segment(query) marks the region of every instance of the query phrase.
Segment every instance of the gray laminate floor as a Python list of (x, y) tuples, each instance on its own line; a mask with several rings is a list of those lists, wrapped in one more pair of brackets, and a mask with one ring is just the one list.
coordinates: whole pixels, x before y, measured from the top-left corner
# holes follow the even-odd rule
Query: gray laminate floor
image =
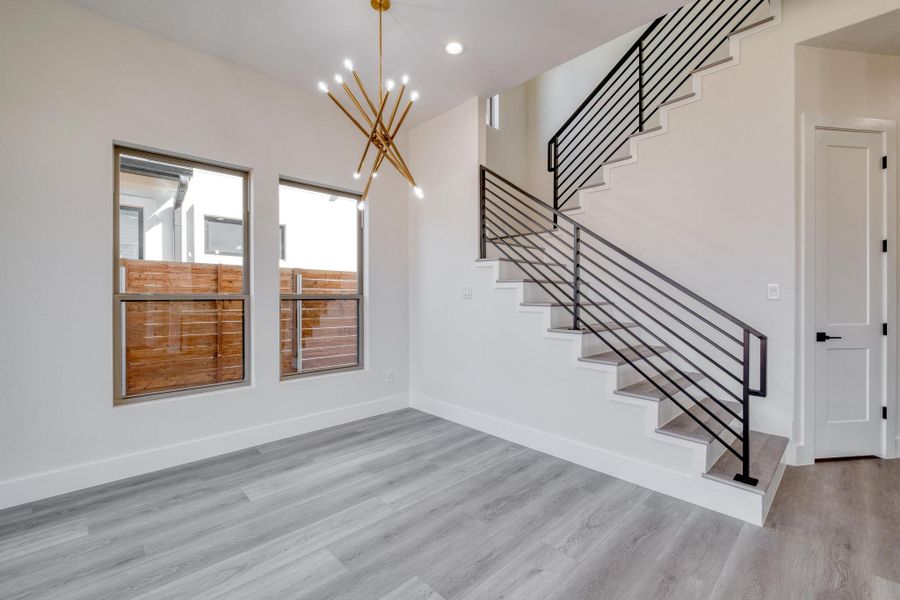
[(480, 600), (708, 598), (813, 599), (900, 598), (900, 463), (876, 460), (830, 463), (788, 470), (765, 529), (758, 528), (412, 410), (406, 410), (221, 457), (0, 512), (0, 598), (109, 599), (213, 598), (327, 600)]

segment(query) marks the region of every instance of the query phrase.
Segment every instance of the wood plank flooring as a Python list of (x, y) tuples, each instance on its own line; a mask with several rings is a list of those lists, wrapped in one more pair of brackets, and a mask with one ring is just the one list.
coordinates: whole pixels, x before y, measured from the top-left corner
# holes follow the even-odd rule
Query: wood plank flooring
[(862, 460), (788, 469), (765, 528), (759, 528), (413, 410), (406, 410), (0, 512), (0, 597), (4, 600), (44, 599), (137, 600), (185, 599), (410, 600), (755, 599), (900, 599), (900, 461)]

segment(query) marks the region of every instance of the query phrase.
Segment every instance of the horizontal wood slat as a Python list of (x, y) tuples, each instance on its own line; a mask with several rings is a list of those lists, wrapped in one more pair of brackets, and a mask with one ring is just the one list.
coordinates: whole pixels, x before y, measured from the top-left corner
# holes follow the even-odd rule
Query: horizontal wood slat
[[(244, 302), (240, 300), (171, 300), (157, 301), (124, 302), (124, 394), (128, 396), (181, 389), (198, 386), (241, 381), (244, 377)], [(241, 266), (122, 259), (120, 263), (125, 293), (192, 294), (243, 294), (243, 270)]]
[[(281, 304), (281, 375), (287, 375), (322, 369), (356, 365), (360, 363), (357, 353), (358, 314), (356, 300), (283, 300)], [(280, 291), (284, 294), (358, 294), (358, 276), (356, 272), (331, 271), (289, 268), (282, 268), (280, 275)], [(296, 342), (299, 330), (300, 342)]]

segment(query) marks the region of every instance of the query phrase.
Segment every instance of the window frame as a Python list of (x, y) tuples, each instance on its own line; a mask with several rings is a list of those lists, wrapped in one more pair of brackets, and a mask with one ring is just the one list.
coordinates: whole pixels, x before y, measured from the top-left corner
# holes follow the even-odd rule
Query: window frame
[(499, 113), (500, 107), (500, 93), (488, 97), (486, 105), (486, 125), (494, 129), (499, 130), (500, 128), (500, 117)]
[[(279, 293), (278, 309), (280, 314), (282, 301), (323, 300), (355, 300), (357, 309), (357, 365), (329, 367), (302, 372), (283, 374), (281, 368), (281, 362), (279, 358), (279, 377), (281, 382), (297, 379), (338, 374), (366, 369), (365, 352), (365, 304), (364, 281), (365, 265), (364, 261), (365, 253), (364, 243), (365, 211), (357, 211), (357, 294), (313, 294)], [(338, 196), (359, 201), (363, 198), (361, 193), (337, 187), (318, 184), (282, 176), (279, 179), (279, 194), (278, 198), (279, 216), (281, 211), (281, 200), (280, 189), (282, 185), (320, 193)], [(281, 347), (281, 331), (279, 327), (278, 344), (279, 352)], [(286, 225), (278, 225), (283, 233)]]
[(243, 229), (243, 220), (226, 217), (222, 217), (208, 214), (204, 216), (204, 253), (208, 255), (217, 256), (228, 256), (232, 257), (243, 256), (243, 250), (241, 254), (230, 252), (216, 252), (210, 249), (210, 245), (209, 226), (210, 222), (221, 223), (232, 225), (240, 225)]
[[(117, 407), (143, 403), (148, 401), (196, 395), (201, 393), (249, 386), (251, 382), (251, 318), (252, 310), (250, 288), (251, 251), (250, 247), (251, 201), (250, 170), (211, 161), (185, 158), (174, 154), (150, 151), (115, 143), (113, 147), (113, 233), (112, 272), (113, 292), (112, 296), (113, 344), (113, 405)], [(121, 292), (119, 220), (120, 200), (120, 168), (122, 155), (145, 159), (188, 168), (194, 168), (241, 177), (243, 181), (242, 189), (243, 201), (243, 229), (242, 294), (197, 294)], [(242, 353), (243, 375), (242, 380), (192, 386), (171, 390), (125, 395), (123, 386), (125, 369), (124, 352), (124, 307), (126, 302), (175, 301), (207, 301), (212, 300), (241, 300), (243, 309), (243, 349)]]
[[(144, 224), (144, 208), (139, 206), (123, 205), (119, 205), (119, 215), (121, 215), (121, 211), (132, 211), (136, 213), (138, 217), (138, 260), (144, 260), (145, 245)], [(118, 253), (121, 249), (117, 248)]]

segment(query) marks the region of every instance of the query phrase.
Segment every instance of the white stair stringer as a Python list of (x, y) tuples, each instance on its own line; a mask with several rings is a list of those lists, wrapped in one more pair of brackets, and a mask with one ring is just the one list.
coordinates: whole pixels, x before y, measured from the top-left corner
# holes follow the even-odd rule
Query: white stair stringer
[[(678, 447), (690, 457), (678, 472), (663, 465), (648, 465), (654, 476), (647, 476), (643, 469), (622, 468), (618, 463), (591, 459), (581, 452), (570, 453), (556, 444), (529, 443), (528, 435), (523, 438), (508, 434), (510, 427), (507, 423), (495, 429), (484, 427), (484, 419), (468, 423), (464, 417), (457, 420), (478, 428), (637, 484), (757, 525), (763, 524), (784, 470), (783, 448), (777, 470), (765, 490), (758, 490), (725, 480), (721, 473), (717, 476), (710, 474), (716, 465), (724, 460), (726, 450), (720, 442), (705, 443), (677, 436), (660, 429), (682, 414), (682, 410), (669, 399), (655, 400), (621, 394), (624, 387), (644, 379), (628, 364), (605, 364), (585, 359), (607, 348), (595, 335), (565, 330), (572, 317), (565, 308), (535, 298), (537, 285), (512, 271), (518, 266), (509, 260), (490, 258), (477, 260), (478, 267), (492, 270), (493, 287), (498, 290), (512, 291), (518, 311), (522, 313), (538, 313), (542, 315), (541, 332), (552, 343), (563, 342), (571, 345), (570, 359), (574, 368), (602, 373), (605, 377), (598, 377), (598, 402), (610, 401), (643, 412), (641, 430), (633, 433), (645, 436), (649, 444)], [(623, 466), (635, 460), (624, 456)], [(460, 415), (441, 414), (452, 419)], [(723, 436), (729, 442), (733, 442), (733, 436)]]
[(683, 93), (677, 93), (674, 98), (661, 106), (658, 113), (659, 124), (642, 133), (632, 135), (627, 144), (627, 151), (623, 151), (622, 157), (613, 159), (601, 167), (600, 183), (586, 185), (580, 189), (573, 200), (577, 205), (564, 207), (563, 211), (572, 216), (585, 213), (586, 202), (596, 195), (612, 187), (612, 171), (637, 163), (639, 159), (639, 149), (642, 143), (665, 134), (669, 132), (669, 115), (680, 108), (701, 101), (703, 97), (703, 79), (721, 71), (738, 66), (741, 62), (742, 39), (764, 32), (781, 24), (781, 0), (771, 0), (768, 17), (749, 24), (729, 36), (727, 53), (724, 58), (718, 58), (693, 72), (687, 90)]

